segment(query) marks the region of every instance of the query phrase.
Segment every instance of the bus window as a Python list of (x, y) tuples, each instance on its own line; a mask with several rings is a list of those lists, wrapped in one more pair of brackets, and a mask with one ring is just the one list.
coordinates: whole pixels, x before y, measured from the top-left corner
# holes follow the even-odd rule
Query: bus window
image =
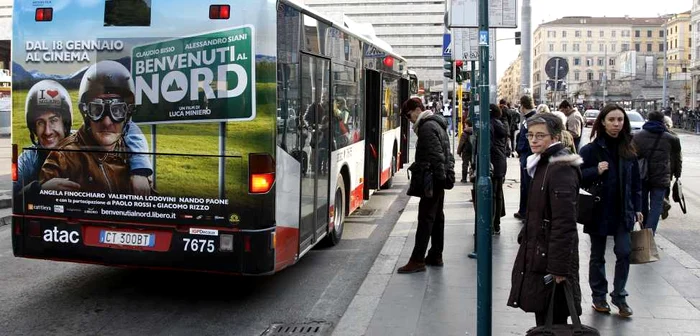
[(350, 144), (360, 141), (361, 136), (358, 117), (357, 113), (353, 113), (353, 109), (358, 105), (359, 86), (356, 77), (356, 69), (338, 64), (333, 64), (333, 88), (334, 100), (332, 118), (332, 127), (336, 148), (342, 148)]
[(399, 99), (398, 92), (398, 79), (393, 77), (383, 76), (382, 107), (383, 131), (385, 132), (389, 130), (394, 129), (400, 126), (398, 99)]
[(104, 26), (151, 26), (151, 0), (105, 0)]

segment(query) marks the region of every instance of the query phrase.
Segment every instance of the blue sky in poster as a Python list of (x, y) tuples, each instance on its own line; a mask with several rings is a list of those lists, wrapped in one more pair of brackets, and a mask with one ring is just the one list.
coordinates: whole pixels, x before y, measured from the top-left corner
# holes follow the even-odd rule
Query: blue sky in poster
[[(151, 27), (103, 27), (105, 0), (28, 0), (19, 2), (15, 7), (13, 27), (14, 37), (13, 60), (29, 71), (37, 70), (47, 74), (64, 75), (73, 73), (94, 63), (98, 56), (92, 51), (88, 51), (90, 62), (26, 62), (27, 52), (27, 41), (46, 41), (47, 48), (52, 49), (52, 41), (78, 41), (112, 38), (122, 39), (126, 47), (122, 50), (109, 53), (108, 58), (113, 59), (130, 56), (132, 46), (161, 39), (192, 35), (249, 24), (255, 26), (256, 55), (275, 56), (276, 26), (276, 0), (239, 0), (231, 4), (231, 20), (210, 20), (208, 16), (209, 4), (220, 4), (221, 0), (152, 0), (152, 16)], [(54, 7), (54, 21), (45, 23), (33, 21), (36, 7)], [(37, 50), (42, 57), (48, 50)]]

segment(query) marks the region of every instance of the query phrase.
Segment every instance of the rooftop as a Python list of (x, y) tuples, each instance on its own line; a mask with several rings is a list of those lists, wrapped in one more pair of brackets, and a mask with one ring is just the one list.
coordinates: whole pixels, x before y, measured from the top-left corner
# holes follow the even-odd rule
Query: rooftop
[(544, 23), (543, 26), (558, 25), (621, 25), (650, 26), (659, 26), (665, 23), (665, 19), (660, 17), (648, 17), (644, 18), (640, 17), (602, 17), (580, 16), (568, 16), (559, 19)]

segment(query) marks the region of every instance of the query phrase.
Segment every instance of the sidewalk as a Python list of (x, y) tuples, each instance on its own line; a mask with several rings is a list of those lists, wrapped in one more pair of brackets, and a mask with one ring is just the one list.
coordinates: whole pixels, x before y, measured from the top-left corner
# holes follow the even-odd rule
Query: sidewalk
[[(477, 292), (476, 261), (466, 257), (473, 249), (474, 211), (469, 201), (471, 185), (458, 183), (454, 189), (446, 192), (445, 209), (446, 220), (445, 235), (444, 268), (429, 267), (427, 271), (414, 274), (397, 274), (396, 269), (406, 263), (413, 249), (416, 226), (418, 199), (412, 198), (398, 221), (360, 289), (334, 331), (334, 336), (381, 335), (425, 335), (432, 336), (455, 335), (476, 335)], [(630, 294), (628, 301), (634, 312), (634, 316), (626, 319), (619, 316), (615, 307), (610, 315), (597, 313), (591, 309), (590, 288), (587, 283), (590, 242), (587, 235), (580, 232), (580, 272), (583, 306), (582, 322), (598, 329), (602, 335), (655, 335), (700, 335), (700, 263), (661, 236), (657, 236), (657, 243), (661, 249), (661, 261), (644, 265), (632, 265), (627, 288)], [(522, 224), (511, 216), (518, 208), (519, 192), (519, 172), (516, 159), (509, 159), (508, 173), (504, 187), (507, 215), (502, 221), (502, 234), (493, 238), (493, 335), (522, 335), (535, 324), (534, 315), (505, 306), (510, 288), (511, 270), (518, 247), (516, 239)], [(606, 259), (608, 279), (611, 287), (615, 259), (612, 249), (613, 242), (609, 239)], [(406, 174), (398, 173), (399, 184), (406, 183)], [(458, 181), (461, 162), (457, 162)]]

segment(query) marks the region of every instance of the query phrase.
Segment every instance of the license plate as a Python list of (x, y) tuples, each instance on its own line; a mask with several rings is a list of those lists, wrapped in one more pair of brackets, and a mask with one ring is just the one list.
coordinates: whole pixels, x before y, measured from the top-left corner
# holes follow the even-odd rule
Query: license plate
[(155, 234), (127, 232), (114, 231), (102, 230), (100, 233), (99, 242), (105, 244), (132, 246), (151, 247), (155, 246)]

